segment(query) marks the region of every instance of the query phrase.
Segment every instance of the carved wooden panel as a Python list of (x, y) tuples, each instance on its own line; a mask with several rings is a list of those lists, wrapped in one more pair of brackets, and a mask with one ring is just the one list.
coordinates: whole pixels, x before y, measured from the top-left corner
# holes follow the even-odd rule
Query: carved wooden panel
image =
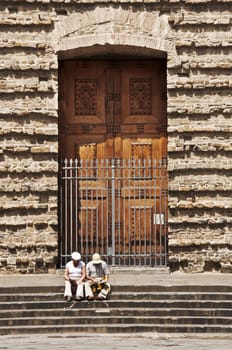
[(130, 110), (130, 114), (133, 115), (151, 115), (152, 113), (152, 79), (150, 78), (130, 78), (129, 83), (129, 92)]
[(85, 178), (86, 179), (97, 176), (96, 175), (96, 167), (95, 167), (97, 156), (97, 144), (95, 143), (86, 144), (77, 146), (76, 147), (76, 157), (80, 159), (82, 162), (81, 177)]
[(148, 167), (144, 167), (143, 165), (143, 161), (146, 160), (152, 159), (152, 143), (144, 143), (140, 142), (142, 143), (132, 143), (131, 146), (131, 155), (132, 159), (136, 159), (141, 162), (139, 167), (135, 167), (135, 169), (133, 169), (132, 174), (133, 178), (146, 178), (150, 176), (150, 170)]
[(79, 154), (79, 156), (82, 161), (89, 160), (96, 160), (97, 151), (97, 147), (96, 143), (91, 143), (87, 144), (79, 145), (77, 150)]
[(145, 143), (139, 142), (137, 143), (132, 143), (131, 146), (131, 155), (133, 159), (142, 159), (140, 160), (147, 159), (152, 159), (152, 143)]
[(75, 115), (88, 115), (88, 116), (97, 114), (97, 81), (94, 79), (76, 79), (75, 82)]

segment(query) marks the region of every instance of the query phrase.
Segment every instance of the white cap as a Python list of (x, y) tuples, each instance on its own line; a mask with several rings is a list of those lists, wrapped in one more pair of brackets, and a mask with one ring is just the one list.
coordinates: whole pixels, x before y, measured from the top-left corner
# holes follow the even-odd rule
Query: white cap
[(71, 256), (73, 260), (80, 260), (81, 258), (81, 256), (79, 252), (73, 252)]
[(94, 253), (92, 257), (92, 259), (94, 263), (94, 264), (98, 264), (101, 263), (101, 257), (98, 253)]

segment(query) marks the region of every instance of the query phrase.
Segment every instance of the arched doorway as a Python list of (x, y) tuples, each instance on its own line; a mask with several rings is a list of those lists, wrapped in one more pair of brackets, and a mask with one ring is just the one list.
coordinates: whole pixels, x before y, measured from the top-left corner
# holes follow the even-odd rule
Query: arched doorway
[[(63, 163), (60, 174), (60, 262), (64, 265), (72, 250), (78, 249), (87, 261), (95, 250), (99, 251), (110, 264), (115, 265), (158, 266), (167, 264), (167, 145), (166, 66), (176, 66), (180, 64), (167, 16), (158, 11), (150, 13), (144, 8), (137, 12), (130, 8), (116, 7), (103, 7), (101, 13), (95, 8), (88, 9), (84, 12), (70, 14), (55, 25), (53, 48), (59, 57), (59, 153)], [(147, 24), (141, 30), (141, 23)]]

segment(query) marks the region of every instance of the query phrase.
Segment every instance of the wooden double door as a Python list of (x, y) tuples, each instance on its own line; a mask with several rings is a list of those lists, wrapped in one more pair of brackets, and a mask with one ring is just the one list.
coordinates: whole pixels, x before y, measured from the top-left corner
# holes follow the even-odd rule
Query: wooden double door
[[(98, 251), (111, 263), (116, 261), (120, 264), (144, 264), (148, 261), (154, 263), (151, 257), (164, 256), (166, 251), (166, 230), (165, 226), (167, 213), (166, 174), (161, 168), (167, 153), (166, 100), (166, 62), (162, 60), (69, 60), (60, 62), (59, 77), (59, 155), (61, 159), (75, 159), (79, 162), (78, 173), (70, 186), (76, 186), (77, 190), (69, 190), (61, 201), (61, 206), (66, 207), (66, 212), (62, 211), (61, 237), (61, 256), (69, 255), (74, 248), (79, 251), (88, 259), (94, 251)], [(107, 171), (116, 165), (118, 175), (113, 192), (114, 197), (112, 201), (112, 173)], [(150, 172), (144, 169), (150, 161), (156, 161), (157, 169)], [(73, 198), (70, 206), (70, 191), (72, 197), (74, 192), (78, 193), (78, 198)], [(72, 224), (75, 216), (78, 222)], [(143, 164), (140, 171), (138, 164)], [(151, 177), (155, 183), (151, 185)]]

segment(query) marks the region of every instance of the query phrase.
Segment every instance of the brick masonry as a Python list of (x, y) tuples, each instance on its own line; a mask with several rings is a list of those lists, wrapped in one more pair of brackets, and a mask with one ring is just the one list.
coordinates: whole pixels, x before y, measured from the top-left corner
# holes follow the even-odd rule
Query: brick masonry
[(58, 58), (67, 55), (67, 50), (73, 54), (85, 52), (86, 48), (93, 54), (96, 49), (95, 45), (118, 45), (147, 51), (150, 56), (157, 50), (166, 51), (168, 59), (167, 79), (168, 83), (168, 148), (169, 182), (169, 263), (171, 270), (182, 270), (188, 272), (219, 271), (232, 273), (232, 180), (232, 162), (231, 113), (232, 109), (231, 86), (232, 50), (232, 0), (226, 0), (152, 0), (148, 1), (34, 0), (1, 0), (0, 12), (0, 178), (1, 209), (0, 222), (0, 273), (33, 273), (52, 271), (56, 268), (58, 253), (57, 185), (58, 163)]

